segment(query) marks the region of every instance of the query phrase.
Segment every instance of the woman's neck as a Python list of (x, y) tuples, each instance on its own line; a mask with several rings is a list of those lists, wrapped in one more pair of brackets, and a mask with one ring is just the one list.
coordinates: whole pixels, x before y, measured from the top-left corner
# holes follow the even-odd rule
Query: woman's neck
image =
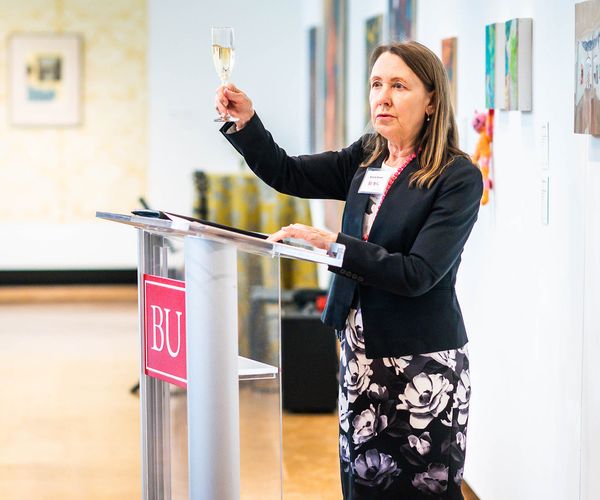
[(405, 144), (392, 143), (388, 141), (388, 156), (386, 160), (386, 164), (393, 166), (400, 166), (414, 153), (415, 149), (413, 142)]

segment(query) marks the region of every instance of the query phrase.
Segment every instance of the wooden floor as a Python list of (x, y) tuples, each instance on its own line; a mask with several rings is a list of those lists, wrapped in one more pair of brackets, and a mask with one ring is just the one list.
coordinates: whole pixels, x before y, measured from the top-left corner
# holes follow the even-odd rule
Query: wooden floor
[[(115, 293), (113, 303), (108, 292), (92, 303), (93, 293), (84, 300), (37, 300), (27, 301), (10, 299), (10, 294), (0, 294), (0, 442), (0, 499), (74, 499), (130, 500), (140, 497), (139, 399), (128, 391), (138, 378), (138, 342), (135, 294), (130, 291)], [(340, 499), (337, 453), (337, 419), (335, 414), (321, 415), (283, 414), (284, 447), (283, 452), (284, 497), (289, 500), (312, 499)], [(279, 450), (262, 445), (251, 448), (252, 437), (262, 433), (247, 416), (273, 402), (272, 396), (247, 387), (241, 391), (242, 443), (252, 455), (241, 458), (245, 468), (242, 479), (247, 491), (241, 498), (270, 498), (264, 494), (268, 485), (259, 473)], [(178, 429), (181, 443), (185, 442), (185, 398), (172, 397), (174, 429)], [(184, 495), (184, 487), (174, 479), (174, 499)], [(265, 427), (275, 423), (264, 420)]]

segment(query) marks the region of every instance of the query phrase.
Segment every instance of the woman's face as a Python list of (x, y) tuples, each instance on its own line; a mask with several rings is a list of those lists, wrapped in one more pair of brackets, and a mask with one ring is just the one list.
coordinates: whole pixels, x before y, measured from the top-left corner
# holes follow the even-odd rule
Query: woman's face
[(406, 143), (413, 143), (418, 135), (426, 118), (426, 114), (430, 114), (434, 111), (431, 102), (432, 92), (428, 92), (421, 81), (399, 56), (389, 52), (384, 52), (378, 58), (373, 66), (370, 79), (370, 92), (369, 97), (372, 123), (376, 131), (389, 141), (393, 143), (400, 143), (401, 147), (406, 147)]

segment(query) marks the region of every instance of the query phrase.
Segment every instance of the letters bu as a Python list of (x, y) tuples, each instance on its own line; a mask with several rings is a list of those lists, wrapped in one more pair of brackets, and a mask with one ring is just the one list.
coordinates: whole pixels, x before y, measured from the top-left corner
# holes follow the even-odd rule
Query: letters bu
[(186, 354), (185, 282), (151, 275), (144, 274), (143, 284), (144, 288), (144, 334), (143, 338), (144, 370), (145, 374), (185, 388), (187, 387)]

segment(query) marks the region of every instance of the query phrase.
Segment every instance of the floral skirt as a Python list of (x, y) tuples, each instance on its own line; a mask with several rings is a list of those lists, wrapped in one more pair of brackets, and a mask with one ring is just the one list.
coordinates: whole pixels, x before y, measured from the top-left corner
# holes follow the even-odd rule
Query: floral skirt
[(339, 409), (340, 432), (339, 441), (342, 490), (345, 500), (374, 499), (462, 499), (461, 486), (464, 465), (470, 388), (468, 352), (466, 346), (459, 349), (393, 358), (368, 359), (365, 354), (361, 309), (351, 309), (341, 341)]

